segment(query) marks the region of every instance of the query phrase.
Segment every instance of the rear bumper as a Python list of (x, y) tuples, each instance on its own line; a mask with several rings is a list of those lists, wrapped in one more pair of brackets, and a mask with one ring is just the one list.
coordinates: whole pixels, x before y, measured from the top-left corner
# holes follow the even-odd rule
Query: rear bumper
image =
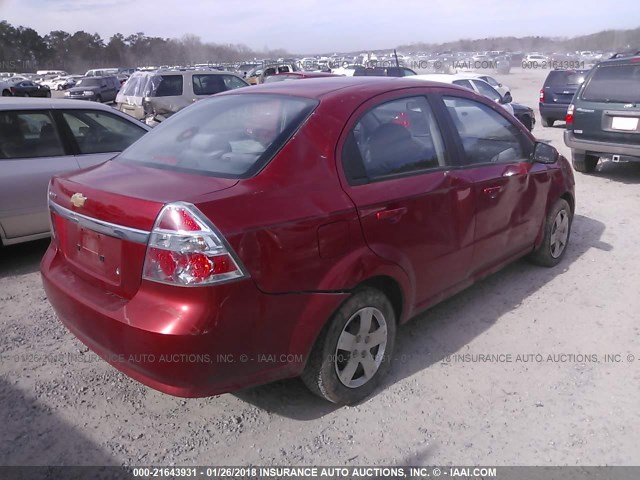
[(250, 279), (214, 287), (195, 288), (175, 287), (143, 281), (134, 298), (126, 299), (107, 294), (74, 274), (67, 265), (61, 253), (51, 245), (42, 260), (41, 271), (45, 292), (58, 317), (73, 334), (98, 355), (123, 373), (148, 386), (165, 393), (182, 397), (199, 397), (219, 394), (300, 374), (317, 334), (332, 313), (348, 295), (344, 294), (267, 295), (258, 290)]
[(574, 150), (582, 152), (595, 153), (606, 155), (622, 155), (628, 157), (636, 157), (640, 162), (640, 145), (634, 145), (614, 143), (604, 142), (582, 139), (574, 135), (573, 131), (569, 130), (565, 130), (564, 135), (564, 141), (566, 145)]
[(558, 120), (565, 120), (565, 118), (569, 104), (555, 104), (539, 103), (539, 109), (541, 117), (549, 119)]

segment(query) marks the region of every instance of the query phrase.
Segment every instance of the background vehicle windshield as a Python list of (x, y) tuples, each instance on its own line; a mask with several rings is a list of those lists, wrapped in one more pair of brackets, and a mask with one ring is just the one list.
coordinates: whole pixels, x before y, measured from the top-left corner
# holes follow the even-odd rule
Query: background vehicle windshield
[(83, 78), (77, 82), (76, 86), (89, 87), (101, 86), (104, 82), (104, 80), (96, 78)]
[(119, 156), (119, 160), (137, 162), (153, 167), (178, 170), (228, 178), (242, 178), (253, 175), (272, 157), (315, 107), (316, 102), (309, 99), (275, 95), (233, 95), (203, 100), (184, 110), (146, 135)]

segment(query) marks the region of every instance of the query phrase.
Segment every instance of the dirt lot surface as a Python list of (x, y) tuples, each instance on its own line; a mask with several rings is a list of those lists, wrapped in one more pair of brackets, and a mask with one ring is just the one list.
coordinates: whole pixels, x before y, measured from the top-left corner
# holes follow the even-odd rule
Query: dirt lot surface
[[(577, 173), (577, 210), (567, 256), (557, 269), (544, 269), (520, 261), (413, 320), (399, 331), (395, 362), (387, 379), (374, 396), (358, 406), (338, 409), (311, 395), (297, 379), (210, 398), (185, 400), (161, 394), (126, 377), (93, 355), (58, 322), (42, 290), (37, 264), (48, 242), (37, 242), (0, 250), (0, 464), (85, 464), (242, 465), (251, 464), (306, 465), (453, 464), (524, 465), (637, 464), (640, 459), (640, 294), (640, 222), (640, 165), (610, 165), (591, 177)], [(529, 70), (500, 77), (511, 89), (515, 101), (537, 108), (537, 98), (546, 72)], [(539, 119), (533, 134), (570, 155), (562, 140), (563, 124), (543, 129)], [(491, 362), (481, 361), (480, 354), (503, 355)], [(614, 361), (605, 361), (605, 354), (618, 355)]]

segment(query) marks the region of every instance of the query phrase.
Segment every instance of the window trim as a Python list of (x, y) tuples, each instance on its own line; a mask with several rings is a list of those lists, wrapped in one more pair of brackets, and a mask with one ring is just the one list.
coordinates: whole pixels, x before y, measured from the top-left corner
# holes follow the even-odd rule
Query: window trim
[[(381, 101), (377, 100), (380, 96), (387, 96), (382, 94), (367, 101), (364, 105), (370, 104), (375, 101), (375, 104), (369, 106), (350, 118), (345, 127), (344, 134), (338, 142), (338, 149), (340, 162), (344, 176), (350, 186), (358, 186), (415, 176), (451, 170), (454, 166), (451, 153), (451, 145), (448, 139), (448, 134), (441, 121), (438, 117), (437, 110), (432, 99), (433, 94), (429, 93), (411, 92), (410, 90), (403, 92), (404, 95), (388, 98)], [(412, 98), (423, 98), (429, 107), (441, 137), (444, 149), (444, 158), (446, 165), (432, 168), (423, 168), (406, 172), (394, 173), (372, 177), (366, 176), (363, 178), (353, 178), (349, 173), (352, 169), (346, 167), (347, 158), (345, 151), (355, 126), (360, 122), (362, 118), (373, 110), (383, 105), (394, 102), (411, 99)], [(366, 172), (361, 154), (358, 148), (358, 157), (359, 169)]]
[(455, 142), (457, 153), (455, 157), (455, 164), (450, 168), (453, 170), (462, 170), (488, 166), (493, 165), (503, 165), (509, 162), (495, 162), (469, 163), (466, 154), (461, 137), (455, 124), (449, 113), (444, 101), (446, 97), (453, 97), (475, 102), (481, 104), (497, 113), (514, 126), (518, 133), (518, 138), (524, 155), (521, 161), (533, 163), (533, 149), (535, 144), (523, 131), (524, 125), (522, 127), (510, 119), (510, 115), (499, 105), (489, 99), (484, 97), (478, 98), (479, 94), (475, 94), (476, 98), (473, 97), (474, 92), (469, 91), (472, 95), (465, 95), (458, 90), (439, 94), (439, 105), (440, 113), (444, 118), (452, 140)]

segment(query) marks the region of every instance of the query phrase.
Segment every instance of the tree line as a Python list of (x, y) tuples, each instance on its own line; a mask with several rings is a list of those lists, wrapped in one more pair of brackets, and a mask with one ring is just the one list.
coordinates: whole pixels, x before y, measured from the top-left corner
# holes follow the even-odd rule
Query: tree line
[(256, 51), (243, 44), (220, 44), (204, 42), (197, 36), (188, 34), (178, 39), (146, 36), (142, 31), (128, 36), (117, 33), (107, 40), (103, 39), (100, 35), (79, 31), (72, 34), (61, 30), (52, 31), (42, 37), (34, 29), (22, 26), (14, 27), (6, 21), (0, 21), (0, 71), (25, 72), (48, 69), (65, 70), (71, 73), (83, 73), (90, 68), (103, 67), (124, 67), (131, 68), (157, 65), (185, 65), (199, 63), (228, 63), (255, 59), (275, 59), (289, 55), (283, 49)]
[(548, 52), (571, 53), (577, 51), (613, 51), (640, 50), (640, 28), (628, 30), (607, 30), (592, 34), (567, 38), (553, 38), (540, 36), (514, 37), (503, 37), (476, 39), (463, 39), (455, 41), (437, 44), (433, 43), (416, 43), (398, 46), (399, 51), (406, 52), (470, 51), (484, 51), (501, 50), (515, 52)]

